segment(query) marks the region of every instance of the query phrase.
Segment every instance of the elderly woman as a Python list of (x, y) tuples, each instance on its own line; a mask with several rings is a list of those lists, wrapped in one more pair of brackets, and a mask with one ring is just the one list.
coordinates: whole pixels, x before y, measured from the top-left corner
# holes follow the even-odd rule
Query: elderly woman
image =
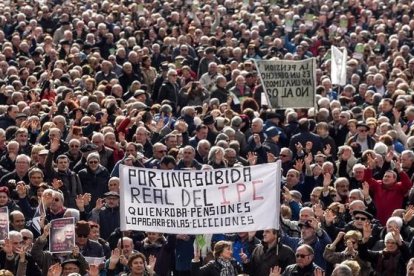
[(120, 276), (150, 276), (155, 275), (155, 273), (151, 264), (147, 264), (145, 257), (142, 253), (134, 253), (128, 258), (128, 262), (127, 264), (130, 272), (128, 273), (121, 273)]
[(205, 266), (199, 267), (201, 266), (200, 255), (196, 253), (193, 260), (192, 269), (192, 275), (196, 276), (200, 275), (205, 276), (218, 276), (222, 275), (235, 276), (243, 272), (239, 263), (232, 259), (233, 254), (232, 247), (232, 243), (227, 241), (220, 241), (215, 244), (214, 249), (214, 260), (209, 261)]
[(405, 275), (406, 264), (410, 257), (409, 247), (404, 242), (400, 234), (398, 227), (391, 226), (391, 231), (387, 233), (384, 239), (385, 243), (385, 249), (380, 251), (368, 250), (367, 242), (371, 236), (372, 232), (371, 224), (365, 223), (363, 230), (363, 242), (358, 249), (360, 258), (365, 261), (369, 262), (373, 264), (373, 268), (378, 275)]
[[(332, 264), (339, 263), (348, 260), (353, 260), (357, 262), (361, 268), (361, 276), (368, 276), (373, 271), (369, 263), (365, 261), (361, 260), (358, 254), (358, 246), (362, 239), (362, 235), (359, 231), (351, 230), (347, 232), (340, 232), (332, 243), (327, 245), (324, 252), (323, 256), (325, 260)], [(342, 239), (344, 240), (345, 247), (344, 251), (336, 252), (336, 247)]]
[(213, 146), (210, 150), (208, 157), (208, 164), (212, 166), (215, 169), (226, 168), (227, 166), (227, 164), (224, 158), (224, 152), (223, 148), (217, 146)]

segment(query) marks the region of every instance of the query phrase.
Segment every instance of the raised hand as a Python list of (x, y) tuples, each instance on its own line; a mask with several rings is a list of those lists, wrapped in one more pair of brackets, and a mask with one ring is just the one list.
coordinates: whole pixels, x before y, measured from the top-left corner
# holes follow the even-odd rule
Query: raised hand
[(369, 185), (365, 180), (362, 184), (362, 189), (360, 189), (363, 194), (364, 198), (368, 198), (370, 196), (369, 191)]
[(257, 157), (255, 153), (251, 152), (249, 152), (247, 156), (249, 158), (247, 158), (250, 165), (256, 165), (257, 161)]
[(368, 154), (367, 157), (367, 164), (370, 169), (374, 169), (376, 166), (376, 162), (374, 157), (370, 154)]
[(332, 148), (330, 144), (327, 144), (323, 150), (323, 152), (326, 156), (330, 156)]
[(52, 186), (55, 190), (59, 190), (63, 185), (63, 184), (62, 180), (59, 180), (55, 178), (55, 180), (54, 178), (52, 182)]
[(47, 238), (50, 232), (50, 226), (51, 228), (50, 224), (46, 224), (48, 225), (45, 225), (43, 229), (43, 233), (42, 236), (46, 238)]
[(414, 216), (414, 209), (413, 205), (410, 205), (406, 210), (406, 211), (403, 216), (403, 219), (405, 223), (409, 223), (412, 219)]
[(302, 172), (304, 164), (304, 161), (301, 159), (297, 159), (294, 166), (292, 167), (295, 169), (300, 172)]
[(152, 269), (154, 268), (156, 263), (157, 259), (154, 255), (150, 255), (149, 257), (149, 261), (148, 266)]
[(303, 151), (303, 145), (299, 142), (296, 144), (295, 145), (297, 153), (299, 153), (299, 152)]
[(60, 148), (60, 140), (56, 138), (55, 138), (51, 140), (50, 143), (50, 152), (54, 153), (55, 152)]
[(243, 248), (242, 248), (240, 253), (239, 255), (242, 261), (242, 263), (246, 264), (247, 262), (248, 264), (249, 260), (247, 254), (245, 254)]
[(323, 182), (323, 186), (327, 188), (331, 183), (332, 179), (332, 177), (330, 173), (324, 173)]
[(90, 193), (85, 193), (83, 196), (83, 201), (84, 199), (85, 206), (89, 205), (90, 202), (92, 197)]
[(282, 271), (281, 267), (277, 266), (276, 266), (272, 268), (271, 267), (269, 276), (280, 276)]
[(13, 255), (13, 246), (11, 240), (7, 238), (8, 239), (5, 239), (4, 243), (3, 250), (6, 254), (6, 255), (10, 256)]
[(267, 159), (268, 163), (276, 162), (277, 159), (274, 154), (270, 153), (271, 152), (267, 152)]
[(368, 221), (364, 223), (363, 228), (363, 238), (364, 242), (367, 242), (371, 236), (372, 234), (372, 226), (370, 222)]
[(307, 166), (311, 165), (311, 164), (313, 160), (313, 156), (311, 152), (309, 153), (308, 153), (304, 159), (304, 161), (306, 165)]
[(99, 276), (99, 266), (95, 265), (96, 264), (91, 264), (89, 265), (88, 274), (90, 276)]
[(80, 211), (82, 211), (80, 212), (84, 211), (85, 203), (82, 195), (77, 195), (76, 200), (75, 198), (76, 205), (79, 210)]
[(49, 267), (48, 271), (47, 276), (61, 276), (62, 272), (62, 265), (61, 267), (60, 263), (55, 263), (55, 264)]
[(114, 264), (115, 265), (119, 262), (121, 254), (120, 250), (119, 248), (115, 248), (112, 252), (110, 258), (110, 263)]
[(292, 201), (292, 196), (289, 190), (285, 185), (283, 188), (283, 194), (285, 201), (286, 202), (288, 203)]

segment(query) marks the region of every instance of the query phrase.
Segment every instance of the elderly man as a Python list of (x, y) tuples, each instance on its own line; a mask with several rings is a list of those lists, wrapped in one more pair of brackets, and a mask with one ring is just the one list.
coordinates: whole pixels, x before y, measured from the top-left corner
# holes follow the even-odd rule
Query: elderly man
[(400, 181), (397, 181), (397, 173), (392, 170), (388, 170), (383, 176), (382, 180), (375, 180), (373, 177), (372, 171), (376, 166), (376, 161), (372, 156), (368, 156), (368, 168), (364, 172), (364, 180), (368, 183), (373, 196), (374, 203), (377, 208), (377, 217), (383, 226), (392, 214), (395, 209), (399, 209), (403, 207), (403, 201), (405, 196), (411, 188), (413, 184), (406, 172), (402, 171), (401, 164), (397, 162), (395, 168), (398, 172)]
[(30, 162), (31, 160), (29, 156), (22, 154), (21, 154), (16, 157), (15, 162), (15, 169), (11, 172), (3, 176), (0, 180), (0, 186), (6, 186), (10, 180), (14, 180), (15, 182), (24, 181), (25, 183), (29, 183), (29, 178), (28, 173), (30, 166)]
[(317, 265), (314, 261), (315, 257), (315, 252), (311, 246), (305, 244), (298, 247), (295, 254), (296, 258), (296, 263), (288, 266), (282, 275), (280, 267), (274, 268), (272, 276), (278, 276), (283, 275), (281, 276), (306, 275), (316, 275), (320, 274), (323, 275), (323, 269)]
[(277, 230), (273, 229), (268, 229), (263, 231), (263, 240), (264, 244), (258, 244), (251, 254), (250, 260), (244, 252), (240, 254), (242, 261), (246, 266), (247, 270), (250, 275), (268, 275), (273, 267), (277, 265), (282, 268), (282, 272), (287, 267), (295, 262), (295, 258), (294, 253), (291, 248), (281, 243), (278, 236)]
[[(24, 270), (23, 275), (34, 275), (32, 276), (42, 275), (39, 267), (36, 263), (32, 256), (27, 253), (22, 246), (23, 239), (21, 233), (16, 231), (9, 231), (9, 239), (5, 241), (5, 246), (4, 244), (3, 249), (0, 253), (0, 265), (2, 268), (6, 268), (14, 273), (14, 275), (18, 275), (16, 271), (22, 271), (19, 267), (22, 263), (27, 262), (27, 265)], [(27, 274), (25, 273), (27, 270)]]
[(191, 146), (185, 146), (183, 150), (183, 157), (178, 163), (176, 169), (182, 170), (183, 169), (193, 169), (200, 170), (202, 166), (201, 165), (195, 158), (195, 149)]

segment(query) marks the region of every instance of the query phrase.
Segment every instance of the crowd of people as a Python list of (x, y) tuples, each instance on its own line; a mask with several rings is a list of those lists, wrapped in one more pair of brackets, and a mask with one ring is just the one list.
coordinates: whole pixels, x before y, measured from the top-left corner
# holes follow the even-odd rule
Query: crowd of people
[[(303, 275), (379, 275), (414, 275), (414, 188), (414, 49), (414, 2), (407, 0), (355, 0), (341, 1), (287, 0), (125, 1), (3, 0), (0, 5), (0, 207), (8, 207), (9, 230), (4, 219), (0, 219), (0, 275), (37, 276), (84, 275), (235, 276), (241, 274), (255, 276)], [(265, 229), (261, 231), (192, 236), (120, 230), (119, 165), (173, 170), (194, 169), (218, 169), (271, 163), (281, 159), (283, 174), (280, 214), (280, 229)], [(262, 101), (265, 90), (254, 62), (260, 60), (299, 60), (316, 58), (316, 107), (307, 109), (291, 107), (275, 110)], [(71, 254), (55, 254), (48, 247), (51, 220), (74, 217), (76, 238)], [(344, 87), (331, 83), (331, 45), (347, 50), (347, 81)]]

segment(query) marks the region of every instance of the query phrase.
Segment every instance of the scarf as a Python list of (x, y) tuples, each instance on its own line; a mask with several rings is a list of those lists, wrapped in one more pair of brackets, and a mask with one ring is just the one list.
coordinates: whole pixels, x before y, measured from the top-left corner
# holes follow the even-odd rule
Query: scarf
[(235, 276), (236, 274), (233, 266), (229, 260), (225, 260), (221, 258), (218, 258), (217, 261), (221, 266), (220, 276)]

